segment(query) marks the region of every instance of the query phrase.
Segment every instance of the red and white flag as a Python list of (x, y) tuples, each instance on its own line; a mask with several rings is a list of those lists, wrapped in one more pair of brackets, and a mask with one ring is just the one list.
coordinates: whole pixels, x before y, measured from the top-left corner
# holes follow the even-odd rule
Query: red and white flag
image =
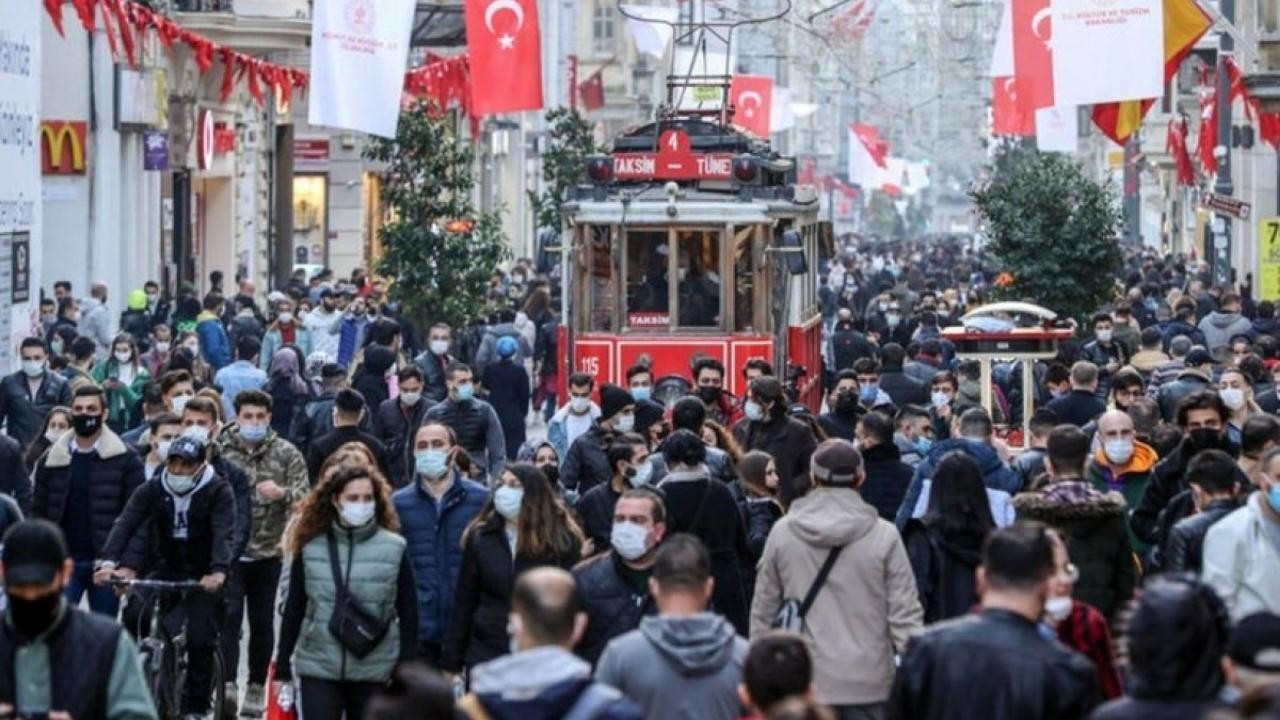
[(882, 185), (884, 174), (888, 169), (888, 146), (874, 126), (863, 124), (855, 124), (850, 127), (848, 169), (849, 180), (859, 185), (866, 191), (877, 189)]
[(734, 74), (732, 78), (730, 88), (731, 103), (734, 108), (733, 124), (761, 138), (768, 138), (771, 130), (770, 121), (774, 87), (774, 79), (768, 76)]
[(1000, 136), (1030, 137), (1036, 133), (1035, 110), (1028, 109), (1019, 97), (1020, 86), (1016, 77), (993, 77), (993, 111), (992, 134)]
[(1024, 108), (1031, 110), (1055, 106), (1053, 57), (1051, 49), (1052, 31), (1050, 0), (1011, 0), (1011, 16), (1013, 32), (1014, 73), (1019, 91), (1018, 99)]
[(472, 111), (478, 116), (537, 109), (544, 107), (539, 22), (536, 0), (465, 0), (465, 16), (472, 88)]

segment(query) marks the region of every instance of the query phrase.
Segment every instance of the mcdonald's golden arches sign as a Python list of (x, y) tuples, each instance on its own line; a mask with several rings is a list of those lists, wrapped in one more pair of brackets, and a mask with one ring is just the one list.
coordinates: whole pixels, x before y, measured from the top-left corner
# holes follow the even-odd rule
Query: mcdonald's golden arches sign
[(69, 121), (52, 120), (42, 122), (40, 128), (42, 173), (46, 175), (64, 175), (85, 174), (87, 167), (87, 123), (82, 121)]

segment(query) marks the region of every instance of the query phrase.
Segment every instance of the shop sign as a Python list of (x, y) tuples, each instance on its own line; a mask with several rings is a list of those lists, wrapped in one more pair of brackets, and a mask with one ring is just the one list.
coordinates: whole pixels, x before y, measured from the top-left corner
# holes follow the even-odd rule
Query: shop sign
[(209, 170), (213, 164), (215, 144), (215, 134), (212, 113), (206, 109), (200, 109), (197, 114), (197, 166), (199, 170)]
[(11, 299), (14, 304), (26, 302), (30, 299), (30, 231), (13, 232), (11, 247)]
[(219, 122), (214, 125), (214, 151), (216, 155), (220, 155), (232, 153), (236, 150), (237, 134), (235, 128), (227, 123)]
[(733, 156), (727, 153), (693, 153), (690, 136), (682, 129), (670, 129), (661, 135), (657, 152), (626, 152), (613, 154), (615, 178), (625, 181), (650, 180), (730, 180), (732, 176), (732, 166)]
[(42, 173), (46, 175), (62, 175), (85, 174), (87, 167), (87, 123), (82, 121), (54, 121), (42, 121), (40, 128)]
[(299, 138), (294, 140), (293, 148), (295, 164), (311, 165), (328, 163), (331, 155), (330, 139), (326, 138)]
[(1261, 220), (1259, 232), (1260, 296), (1262, 300), (1275, 300), (1280, 299), (1280, 217), (1269, 217)]
[(169, 141), (167, 133), (160, 131), (148, 131), (143, 135), (144, 158), (144, 171), (163, 171), (168, 170), (169, 162)]

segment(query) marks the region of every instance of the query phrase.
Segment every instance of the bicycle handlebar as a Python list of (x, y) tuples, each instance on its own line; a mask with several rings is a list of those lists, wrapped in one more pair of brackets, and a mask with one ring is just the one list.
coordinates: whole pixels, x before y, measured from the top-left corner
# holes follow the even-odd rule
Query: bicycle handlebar
[(176, 592), (202, 589), (200, 582), (195, 580), (181, 581), (152, 580), (144, 579), (132, 579), (113, 577), (106, 581), (108, 585), (119, 587), (127, 587), (137, 589), (143, 589), (156, 590), (164, 592)]

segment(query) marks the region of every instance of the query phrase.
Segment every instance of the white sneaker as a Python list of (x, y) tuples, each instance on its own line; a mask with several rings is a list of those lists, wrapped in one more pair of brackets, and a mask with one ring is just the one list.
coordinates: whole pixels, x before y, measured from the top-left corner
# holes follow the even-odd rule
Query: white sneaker
[(240, 711), (240, 716), (244, 717), (261, 718), (265, 711), (265, 690), (263, 685), (259, 684), (249, 684), (246, 691)]

